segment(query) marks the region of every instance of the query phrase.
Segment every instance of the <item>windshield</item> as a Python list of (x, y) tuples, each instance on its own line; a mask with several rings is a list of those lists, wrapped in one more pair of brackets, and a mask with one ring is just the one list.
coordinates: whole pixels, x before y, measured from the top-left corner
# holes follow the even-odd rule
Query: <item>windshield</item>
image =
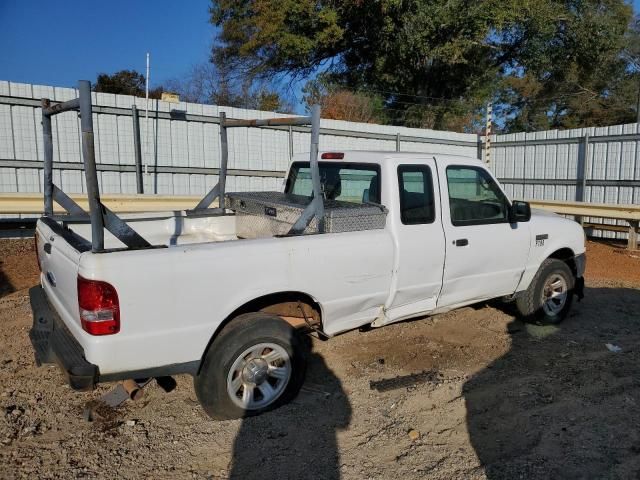
[[(322, 193), (325, 200), (336, 200), (357, 203), (380, 203), (380, 183), (379, 166), (370, 164), (359, 164), (328, 162), (319, 162), (319, 167)], [(312, 196), (312, 186), (309, 162), (294, 162), (287, 180), (285, 192), (310, 197)]]

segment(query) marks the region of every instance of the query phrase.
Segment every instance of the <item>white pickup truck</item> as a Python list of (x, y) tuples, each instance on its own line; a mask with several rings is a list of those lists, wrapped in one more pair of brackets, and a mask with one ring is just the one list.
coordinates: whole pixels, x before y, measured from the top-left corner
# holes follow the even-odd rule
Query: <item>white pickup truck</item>
[[(126, 249), (113, 235), (105, 235), (105, 252), (90, 251), (91, 229), (89, 222), (59, 221), (44, 216), (37, 224), (36, 237), (42, 285), (31, 289), (34, 324), (31, 335), (38, 362), (58, 362), (74, 389), (87, 390), (100, 382), (188, 373), (194, 375), (195, 389), (205, 411), (215, 419), (235, 418), (260, 413), (290, 401), (303, 383), (305, 358), (295, 325), (303, 324), (327, 338), (362, 326), (378, 327), (409, 318), (435, 314), (493, 298), (513, 299), (523, 317), (543, 322), (558, 322), (565, 317), (575, 295), (582, 295), (585, 260), (584, 234), (579, 224), (556, 215), (531, 211), (527, 202), (510, 201), (492, 175), (480, 161), (464, 157), (436, 154), (349, 151), (321, 152), (319, 166), (324, 201), (372, 208), (374, 222), (321, 233), (292, 235), (277, 231), (278, 206), (263, 205), (265, 212), (251, 213), (247, 203), (253, 197), (229, 193), (226, 214), (215, 216), (186, 216), (179, 213), (122, 216), (128, 224), (152, 243), (154, 248)], [(309, 200), (312, 192), (309, 155), (293, 157), (281, 198)]]

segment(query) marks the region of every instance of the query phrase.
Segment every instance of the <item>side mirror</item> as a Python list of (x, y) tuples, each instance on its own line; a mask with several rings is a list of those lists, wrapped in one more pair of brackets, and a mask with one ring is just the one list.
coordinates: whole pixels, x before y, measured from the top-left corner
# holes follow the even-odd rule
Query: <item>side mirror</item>
[(509, 219), (510, 223), (524, 222), (528, 222), (531, 217), (531, 210), (529, 202), (514, 200), (511, 205), (509, 209)]

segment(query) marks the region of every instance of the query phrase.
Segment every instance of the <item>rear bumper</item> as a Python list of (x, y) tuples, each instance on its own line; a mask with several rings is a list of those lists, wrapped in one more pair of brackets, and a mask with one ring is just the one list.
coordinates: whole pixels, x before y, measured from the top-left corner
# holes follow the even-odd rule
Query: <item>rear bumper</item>
[(37, 365), (48, 364), (57, 364), (65, 375), (68, 383), (72, 389), (80, 391), (92, 390), (98, 383), (130, 379), (142, 379), (146, 378), (168, 376), (185, 373), (195, 375), (199, 367), (199, 361), (168, 365), (146, 369), (114, 373), (100, 374), (98, 366), (87, 361), (82, 347), (69, 331), (51, 306), (41, 286), (34, 286), (29, 291), (30, 301), (33, 314), (33, 325), (30, 331), (29, 335), (33, 348)]
[(67, 329), (62, 321), (51, 307), (41, 286), (34, 286), (29, 291), (30, 301), (33, 314), (33, 325), (30, 331), (29, 336), (34, 350), (37, 366), (47, 363), (53, 363), (58, 365), (65, 375), (70, 386), (75, 390), (84, 391), (93, 389), (99, 376), (98, 367), (85, 359), (84, 352), (81, 346)]

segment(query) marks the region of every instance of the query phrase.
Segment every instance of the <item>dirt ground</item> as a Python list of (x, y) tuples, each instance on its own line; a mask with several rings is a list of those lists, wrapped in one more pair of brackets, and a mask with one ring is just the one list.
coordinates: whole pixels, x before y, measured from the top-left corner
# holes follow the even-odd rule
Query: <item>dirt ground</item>
[(0, 478), (189, 478), (358, 479), (416, 478), (454, 479), (640, 478), (640, 349), (640, 258), (612, 245), (589, 242), (586, 299), (576, 304), (569, 318), (557, 328), (521, 324), (508, 309), (487, 304), (366, 332), (350, 332), (326, 342), (314, 341), (307, 381), (294, 403), (262, 416), (238, 421), (213, 422), (198, 407), (190, 376), (177, 376), (178, 389), (166, 394), (154, 383), (147, 387), (143, 399), (108, 412), (91, 423), (83, 419), (84, 406), (108, 390), (106, 386), (90, 393), (75, 393), (68, 388), (55, 367), (36, 368), (27, 335), (31, 318), (26, 288), (37, 282), (37, 270), (30, 241), (0, 241)]

